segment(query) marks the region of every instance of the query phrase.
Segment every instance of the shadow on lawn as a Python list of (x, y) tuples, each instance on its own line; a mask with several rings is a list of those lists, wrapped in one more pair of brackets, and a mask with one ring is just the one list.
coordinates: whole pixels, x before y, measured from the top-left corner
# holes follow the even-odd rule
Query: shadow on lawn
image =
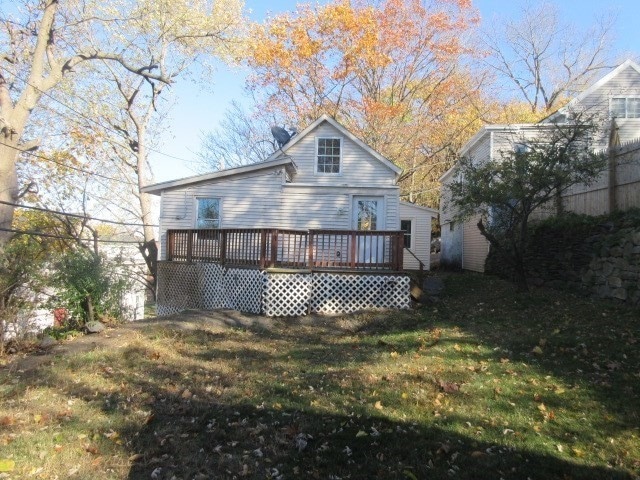
[[(372, 360), (381, 349), (363, 347), (357, 338), (333, 355), (322, 355), (323, 345), (319, 335), (311, 351), (282, 349), (266, 354), (250, 344), (264, 335), (285, 340), (287, 333), (260, 332), (246, 333), (246, 347), (226, 350), (211, 344), (205, 354), (196, 346), (207, 339), (208, 332), (194, 330), (188, 340), (195, 348), (181, 348), (182, 362), (178, 364), (154, 360), (154, 352), (141, 346), (131, 347), (119, 354), (130, 367), (108, 373), (109, 383), (127, 388), (101, 393), (109, 399), (101, 405), (103, 412), (116, 418), (122, 409), (148, 411), (147, 419), (129, 420), (117, 427), (128, 453), (136, 457), (128, 475), (130, 479), (280, 478), (355, 479), (459, 478), (464, 479), (632, 479), (630, 475), (611, 469), (584, 465), (518, 448), (478, 442), (471, 433), (464, 435), (446, 429), (446, 419), (427, 426), (392, 420), (371, 414), (367, 406), (356, 402), (344, 407), (329, 404), (314, 406), (308, 385), (323, 385), (329, 395), (319, 400), (330, 402), (350, 397), (339, 384), (344, 377), (354, 378), (350, 391), (368, 390), (354, 365)], [(69, 385), (66, 395), (84, 399), (96, 399), (93, 386), (76, 383)], [(260, 383), (260, 365), (270, 368), (272, 378), (288, 380), (277, 385)], [(301, 371), (287, 371), (286, 360), (296, 355), (302, 356)], [(232, 372), (224, 371), (217, 360), (238, 359), (238, 369)], [(52, 386), (59, 382), (52, 377), (47, 380)], [(300, 380), (289, 380), (297, 374)], [(323, 372), (330, 370), (329, 378)]]

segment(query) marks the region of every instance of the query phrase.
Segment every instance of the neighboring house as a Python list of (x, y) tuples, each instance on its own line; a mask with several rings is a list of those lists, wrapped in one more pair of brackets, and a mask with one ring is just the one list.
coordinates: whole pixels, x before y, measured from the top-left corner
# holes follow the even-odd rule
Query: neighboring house
[(400, 202), (398, 180), (401, 169), (365, 144), (332, 118), (324, 114), (263, 162), (202, 175), (165, 182), (143, 188), (143, 192), (161, 196), (160, 219), (160, 261), (216, 262), (227, 265), (250, 265), (264, 270), (271, 266), (312, 270), (337, 269), (349, 271), (399, 271), (407, 269), (429, 268), (431, 221), (438, 211)]
[[(637, 152), (640, 145), (640, 66), (631, 61), (627, 60), (584, 91), (557, 112), (538, 124), (502, 125), (489, 125), (484, 127), (462, 147), (459, 154), (479, 162), (495, 159), (508, 154), (519, 148), (526, 148), (527, 142), (570, 120), (572, 113), (583, 112), (599, 124), (599, 131), (591, 140), (593, 150), (607, 150), (609, 154), (609, 168), (591, 185), (575, 185), (562, 195), (563, 210), (592, 215), (598, 215), (614, 210), (640, 206), (640, 170)], [(442, 187), (440, 207), (441, 235), (441, 264), (483, 273), (485, 261), (489, 251), (489, 243), (480, 233), (477, 227), (479, 215), (461, 223), (454, 220), (456, 212), (450, 204), (448, 186), (457, 176), (455, 165), (440, 177)], [(555, 213), (551, 211), (540, 211), (537, 216), (542, 217)]]

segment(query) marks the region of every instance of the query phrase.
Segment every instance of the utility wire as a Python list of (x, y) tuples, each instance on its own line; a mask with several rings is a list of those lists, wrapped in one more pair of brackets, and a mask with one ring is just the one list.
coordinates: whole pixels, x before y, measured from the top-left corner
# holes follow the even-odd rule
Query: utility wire
[(94, 220), (100, 222), (126, 226), (146, 226), (157, 227), (160, 225), (154, 224), (132, 223), (97, 218), (80, 214), (76, 214), (53, 210), (45, 208), (14, 203), (10, 202), (0, 201), (0, 204), (8, 205), (20, 208), (32, 209), (35, 210), (60, 215), (77, 218)]
[[(97, 241), (92, 239), (86, 239), (80, 238), (80, 239), (72, 237), (50, 234), (34, 231), (1, 228), (0, 226), (0, 231), (35, 236), (67, 240), (76, 241), (80, 240), (90, 242)], [(142, 241), (113, 240), (103, 240), (98, 238), (97, 240), (100, 243), (129, 244), (141, 245)]]
[[(37, 90), (43, 95), (51, 99), (71, 111), (75, 113), (85, 120), (98, 126), (101, 128), (106, 128), (102, 124), (94, 119), (87, 116), (86, 115), (56, 98), (48, 92), (42, 90), (30, 83), (25, 79), (11, 71), (0, 64), (0, 69), (14, 76), (26, 84)], [(146, 149), (167, 157), (185, 162), (191, 162), (188, 160), (168, 154), (148, 146), (145, 146)], [(78, 96), (74, 97), (81, 100), (88, 104), (87, 100)], [(115, 133), (118, 133), (114, 128), (108, 128)], [(118, 144), (124, 148), (128, 148), (121, 144)]]
[(107, 176), (94, 172), (77, 167), (71, 166), (42, 155), (30, 151), (26, 151), (19, 148), (3, 142), (0, 142), (0, 145), (8, 147), (18, 151), (25, 154), (50, 162), (72, 170), (98, 177), (132, 186), (138, 186), (135, 183), (128, 181)]

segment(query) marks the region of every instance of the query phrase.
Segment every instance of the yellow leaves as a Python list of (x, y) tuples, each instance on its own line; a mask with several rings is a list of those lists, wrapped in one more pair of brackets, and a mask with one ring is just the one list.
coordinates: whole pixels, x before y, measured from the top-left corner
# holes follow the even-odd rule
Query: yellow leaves
[(374, 407), (375, 409), (379, 410), (383, 410), (384, 407), (383, 406), (380, 400), (379, 400), (375, 402)]
[(11, 472), (15, 469), (15, 461), (11, 459), (0, 459), (0, 472), (4, 473)]

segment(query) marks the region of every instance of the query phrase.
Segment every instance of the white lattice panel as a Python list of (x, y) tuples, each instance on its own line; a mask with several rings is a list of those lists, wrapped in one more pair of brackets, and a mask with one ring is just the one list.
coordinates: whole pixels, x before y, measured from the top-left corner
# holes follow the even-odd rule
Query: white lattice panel
[(223, 308), (225, 304), (225, 294), (223, 280), (224, 280), (225, 268), (219, 264), (211, 263), (199, 263), (199, 280), (201, 296), (201, 308), (208, 310)]
[(402, 275), (366, 275), (321, 273), (313, 275), (313, 294), (311, 298), (311, 312), (316, 313), (322, 313), (333, 314), (350, 313), (361, 310), (388, 308), (396, 308), (405, 309), (410, 307), (410, 298), (409, 277)]
[(187, 264), (168, 262), (158, 262), (158, 269), (157, 302), (157, 316), (164, 316), (168, 315), (192, 308), (199, 308), (201, 295), (199, 286), (198, 275), (198, 267), (194, 264)]
[(227, 269), (223, 278), (224, 302), (224, 308), (234, 309), (239, 311), (259, 314), (262, 310), (262, 297), (264, 278), (264, 273), (256, 269)]
[(302, 316), (307, 314), (310, 300), (312, 283), (311, 274), (279, 274), (265, 273), (265, 279), (263, 297), (263, 310), (265, 315), (270, 316)]

